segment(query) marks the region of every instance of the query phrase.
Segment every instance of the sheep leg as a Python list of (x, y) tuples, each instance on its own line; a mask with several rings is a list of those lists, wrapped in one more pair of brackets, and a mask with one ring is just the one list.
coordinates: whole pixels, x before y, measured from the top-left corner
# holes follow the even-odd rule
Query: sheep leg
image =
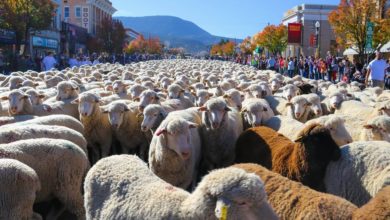
[(72, 192), (72, 194), (64, 195), (64, 194), (57, 196), (58, 199), (64, 204), (65, 204), (64, 208), (74, 215), (76, 215), (78, 220), (83, 220), (86, 218), (85, 215), (85, 210), (83, 204), (83, 198), (77, 187), (72, 187), (68, 190), (74, 190), (72, 191), (66, 191), (68, 192)]
[(53, 204), (50, 209), (50, 210), (47, 215), (46, 218), (46, 220), (54, 220), (58, 219), (65, 210), (65, 206), (62, 204), (55, 204), (55, 205)]

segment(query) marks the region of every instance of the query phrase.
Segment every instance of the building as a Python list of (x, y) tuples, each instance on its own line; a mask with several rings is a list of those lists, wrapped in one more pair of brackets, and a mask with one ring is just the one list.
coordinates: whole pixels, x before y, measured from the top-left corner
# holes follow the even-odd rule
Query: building
[(310, 56), (315, 55), (316, 47), (311, 41), (316, 32), (315, 24), (318, 21), (320, 25), (319, 31), (319, 35), (320, 53), (321, 57), (325, 57), (328, 51), (332, 52), (336, 55), (341, 55), (342, 50), (338, 49), (335, 36), (330, 24), (328, 20), (328, 16), (331, 11), (337, 9), (337, 5), (325, 5), (307, 4), (303, 4), (294, 7), (286, 12), (283, 16), (282, 23), (287, 26), (289, 22), (290, 23), (302, 23), (302, 39), (300, 45), (288, 45), (286, 50), (283, 55), (288, 57), (291, 56), (300, 56), (298, 55)]
[(29, 42), (30, 42), (29, 46), (30, 54), (34, 57), (43, 57), (49, 50), (57, 54), (60, 53), (60, 38), (62, 10), (61, 9), (62, 4), (62, 0), (51, 0), (56, 5), (56, 9), (51, 25), (45, 30), (38, 31), (34, 31), (30, 32), (30, 38)]
[(105, 18), (112, 18), (112, 16), (116, 10), (112, 5), (112, 3), (108, 0), (63, 0), (63, 8), (62, 6), (63, 19), (62, 21), (87, 29), (89, 34), (96, 35), (97, 29), (101, 22)]

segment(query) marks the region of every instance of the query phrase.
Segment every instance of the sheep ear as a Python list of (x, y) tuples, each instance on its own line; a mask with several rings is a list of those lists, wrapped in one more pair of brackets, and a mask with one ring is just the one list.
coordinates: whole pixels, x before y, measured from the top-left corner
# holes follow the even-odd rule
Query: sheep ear
[(306, 106), (312, 106), (312, 103), (308, 102), (310, 103), (306, 103)]
[(368, 129), (373, 129), (373, 126), (371, 125), (366, 125), (368, 124), (364, 125), (363, 124), (363, 128)]
[(191, 92), (192, 95), (196, 97), (196, 93), (195, 92)]
[(227, 107), (225, 107), (225, 111), (231, 111), (231, 108)]
[(226, 94), (225, 95), (224, 93), (223, 98), (230, 98), (230, 96)]
[(193, 128), (197, 128), (198, 126), (198, 124), (194, 123), (189, 123), (189, 127), (190, 129)]
[(10, 99), (6, 96), (4, 96), (0, 98), (1, 100), (6, 101), (4, 100), (8, 100)]
[(287, 102), (285, 106), (287, 107), (288, 106), (292, 106), (293, 104), (291, 102)]
[(206, 111), (207, 111), (207, 107), (205, 106), (201, 106), (203, 107), (199, 107), (198, 110), (199, 111), (203, 111), (201, 112)]
[(113, 87), (114, 86), (111, 85), (107, 86), (107, 91), (113, 91)]
[(243, 113), (247, 112), (247, 110), (244, 106), (241, 110), (241, 113)]
[(264, 98), (267, 94), (266, 91), (262, 91), (261, 93)]
[(303, 138), (304, 137), (300, 136), (295, 139), (294, 138), (294, 142), (301, 142)]
[(28, 99), (30, 97), (27, 95), (23, 95), (22, 98), (24, 99)]
[(245, 95), (241, 94), (241, 98), (245, 98)]
[(41, 99), (45, 98), (45, 95), (41, 94), (37, 96), (39, 97), (37, 98), (41, 98)]
[(158, 129), (155, 134), (157, 135), (155, 136), (159, 136), (164, 133), (168, 131), (164, 128), (160, 128), (162, 129)]
[(36, 86), (39, 86), (39, 83), (35, 83), (32, 85)]
[(71, 101), (71, 104), (79, 104), (79, 99), (74, 99), (76, 100)]
[(136, 102), (140, 101), (140, 98), (139, 97), (135, 98), (134, 97), (133, 101), (138, 101)]
[(154, 99), (159, 100), (160, 98), (161, 97), (155, 96)]

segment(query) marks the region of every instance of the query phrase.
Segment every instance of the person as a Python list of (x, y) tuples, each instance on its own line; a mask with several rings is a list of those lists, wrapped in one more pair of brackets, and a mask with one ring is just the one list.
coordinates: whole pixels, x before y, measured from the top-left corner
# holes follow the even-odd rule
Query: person
[(0, 74), (3, 74), (5, 71), (5, 58), (1, 49), (0, 50)]
[(288, 63), (288, 75), (291, 79), (294, 75), (294, 72), (295, 66), (293, 58), (290, 58), (290, 61)]
[(271, 56), (267, 61), (267, 69), (272, 70), (274, 70), (276, 60), (275, 62), (275, 60), (273, 56)]
[(385, 83), (385, 87), (386, 89), (390, 89), (390, 58), (386, 61), (387, 65), (386, 72)]
[(53, 52), (49, 51), (47, 57), (46, 55), (42, 61), (43, 65), (43, 69), (46, 71), (51, 70), (49, 69), (55, 68), (56, 64), (57, 66), (57, 62), (56, 60), (53, 56)]
[(74, 54), (72, 55), (71, 56), (68, 62), (70, 68), (79, 66), (79, 64), (78, 60), (77, 60), (75, 55)]
[(387, 65), (385, 61), (382, 58), (382, 56), (380, 52), (378, 50), (375, 54), (375, 59), (370, 62), (367, 68), (368, 69), (365, 81), (366, 87), (368, 84), (369, 78), (371, 78), (372, 85), (373, 87), (377, 87), (384, 88), (384, 81), (386, 70)]

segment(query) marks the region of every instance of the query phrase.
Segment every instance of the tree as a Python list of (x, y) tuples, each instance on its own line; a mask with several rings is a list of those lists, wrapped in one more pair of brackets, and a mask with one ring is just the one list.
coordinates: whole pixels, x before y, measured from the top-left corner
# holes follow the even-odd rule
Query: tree
[(210, 54), (215, 56), (216, 55), (223, 55), (222, 46), (219, 44), (214, 44), (216, 45), (212, 45), (210, 52)]
[(228, 56), (232, 56), (234, 54), (235, 50), (235, 43), (231, 41), (227, 41), (223, 46), (222, 44), (222, 51), (224, 55)]
[(382, 16), (382, 10), (387, 0), (380, 0), (376, 1), (370, 0), (341, 0), (341, 1), (337, 9), (333, 11), (329, 14), (329, 21), (335, 32), (337, 42), (344, 47), (350, 47), (355, 46), (358, 53), (360, 62), (364, 62), (366, 51), (366, 30), (367, 22), (374, 22), (374, 32), (373, 47), (375, 48), (380, 44), (384, 44), (390, 40), (390, 18)]
[(252, 43), (252, 39), (251, 37), (247, 37), (247, 39), (246, 37), (240, 45), (239, 45), (241, 53), (245, 54), (247, 55), (252, 54), (252, 53), (256, 47), (257, 46)]
[(125, 52), (130, 54), (139, 53), (159, 54), (163, 53), (162, 52), (163, 46), (160, 41), (159, 38), (150, 38), (147, 40), (146, 41), (143, 35), (139, 35), (135, 40), (131, 41), (129, 45), (125, 48)]
[(230, 56), (234, 54), (235, 50), (235, 44), (234, 42), (222, 39), (221, 40), (218, 44), (216, 44), (212, 45), (210, 52), (211, 55), (215, 55), (222, 56), (222, 55), (226, 56)]
[(287, 45), (287, 27), (282, 24), (281, 24), (277, 26), (273, 25), (269, 25), (265, 27), (262, 31), (258, 33), (253, 37), (254, 45), (259, 45), (263, 47), (268, 49), (271, 53), (275, 55), (279, 54), (286, 49)]
[[(29, 35), (30, 31), (35, 30), (43, 30), (49, 27), (52, 21), (55, 11), (56, 5), (50, 0), (0, 0), (0, 28), (10, 30), (15, 32), (16, 38), (16, 47), (17, 51), (20, 51), (20, 47), (23, 41), (28, 42)], [(25, 49), (23, 53), (27, 53), (27, 50)], [(28, 48), (28, 44), (27, 46), (24, 48)]]
[(106, 52), (113, 53), (122, 53), (124, 48), (126, 35), (126, 32), (122, 22), (116, 19), (107, 18), (103, 18), (97, 34), (98, 38), (102, 41), (103, 48)]

